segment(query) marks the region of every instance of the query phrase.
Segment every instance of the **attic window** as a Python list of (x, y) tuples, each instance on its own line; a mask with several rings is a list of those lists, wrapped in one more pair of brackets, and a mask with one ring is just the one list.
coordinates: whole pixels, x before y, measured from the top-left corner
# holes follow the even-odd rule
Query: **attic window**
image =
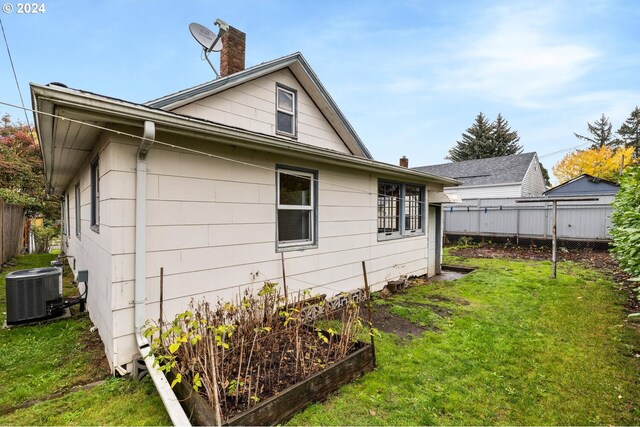
[(291, 136), (296, 136), (297, 131), (296, 127), (297, 108), (296, 91), (279, 85), (276, 88), (276, 133)]

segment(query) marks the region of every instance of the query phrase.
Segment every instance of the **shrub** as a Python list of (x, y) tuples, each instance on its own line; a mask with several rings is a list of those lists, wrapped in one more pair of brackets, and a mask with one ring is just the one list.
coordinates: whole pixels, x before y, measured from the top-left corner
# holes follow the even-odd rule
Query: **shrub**
[[(255, 296), (246, 290), (234, 304), (220, 301), (215, 305), (193, 301), (187, 311), (177, 314), (173, 322), (150, 326), (144, 330), (146, 338), (152, 338), (152, 350), (158, 367), (165, 372), (173, 370), (177, 373), (171, 387), (185, 379), (208, 401), (220, 418), (228, 418), (255, 405), (259, 401), (270, 396), (342, 359), (357, 348), (357, 339), (363, 327), (358, 304), (351, 300), (344, 309), (334, 310), (320, 298), (312, 298), (304, 292), (291, 299), (282, 296), (276, 284), (267, 282)], [(308, 302), (316, 300), (321, 315), (317, 320), (334, 327), (322, 328), (316, 326), (314, 320), (306, 319), (304, 315)]]
[(59, 230), (56, 226), (46, 225), (34, 225), (32, 228), (34, 236), (35, 246), (35, 253), (48, 253), (51, 243), (52, 239), (58, 236)]
[(640, 277), (640, 166), (632, 166), (626, 168), (625, 172), (621, 179), (620, 183), (621, 187), (615, 198), (613, 205), (612, 223), (614, 227), (611, 231), (613, 239), (613, 246), (612, 251), (624, 271), (635, 277)]

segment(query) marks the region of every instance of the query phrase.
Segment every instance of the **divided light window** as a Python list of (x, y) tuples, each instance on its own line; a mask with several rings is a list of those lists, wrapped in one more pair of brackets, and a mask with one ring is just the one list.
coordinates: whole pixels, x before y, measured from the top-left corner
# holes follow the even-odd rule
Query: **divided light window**
[(316, 172), (279, 168), (277, 172), (277, 239), (279, 248), (314, 245), (315, 241), (315, 226), (317, 205), (316, 194)]
[(75, 220), (76, 236), (79, 238), (81, 235), (81, 198), (80, 183), (78, 182), (75, 186)]
[(296, 91), (279, 85), (276, 88), (276, 133), (283, 134), (290, 136), (296, 136), (297, 129), (296, 122), (297, 112)]
[(424, 208), (424, 187), (408, 184), (378, 181), (378, 236), (383, 239), (424, 233), (424, 218), (426, 210)]
[(405, 185), (404, 206), (404, 213), (405, 223), (404, 227), (406, 235), (407, 234), (419, 233), (423, 231), (423, 203), (422, 196), (423, 192), (421, 187), (410, 185)]
[(96, 158), (91, 164), (91, 230), (98, 232), (99, 230), (100, 216), (99, 207), (100, 203), (99, 180), (99, 158)]

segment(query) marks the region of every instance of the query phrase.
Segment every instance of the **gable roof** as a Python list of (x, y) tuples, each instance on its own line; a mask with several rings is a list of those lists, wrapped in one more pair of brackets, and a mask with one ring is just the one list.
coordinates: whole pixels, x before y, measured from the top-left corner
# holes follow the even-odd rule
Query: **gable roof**
[[(285, 154), (293, 157), (312, 160), (354, 169), (378, 173), (391, 179), (400, 179), (412, 182), (431, 182), (449, 186), (458, 185), (458, 181), (365, 158), (283, 139), (273, 136), (225, 125), (111, 97), (66, 87), (59, 84), (41, 85), (30, 83), (35, 123), (43, 159), (48, 192), (62, 194), (90, 154), (102, 131), (125, 135), (141, 135), (145, 121), (154, 121), (157, 131), (169, 135), (189, 136), (205, 139), (214, 143), (224, 143), (274, 154)], [(178, 148), (180, 137), (168, 143), (157, 141)], [(121, 131), (123, 126), (128, 129), (127, 133)]]
[(463, 186), (488, 185), (497, 184), (520, 183), (522, 182), (531, 163), (536, 156), (536, 152), (532, 152), (515, 155), (471, 160), (440, 164), (412, 168), (419, 171), (455, 179), (461, 181)]
[(149, 107), (161, 109), (165, 111), (172, 111), (177, 108), (280, 70), (288, 67), (347, 146), (354, 155), (370, 159), (374, 159), (370, 153), (328, 92), (324, 87), (308, 63), (300, 52), (295, 53), (250, 67), (236, 73), (152, 100), (144, 104)]
[(557, 194), (558, 195), (570, 195), (603, 194), (616, 194), (619, 189), (619, 185), (614, 182), (596, 177), (589, 174), (583, 174), (577, 177), (556, 186), (544, 192), (543, 195)]

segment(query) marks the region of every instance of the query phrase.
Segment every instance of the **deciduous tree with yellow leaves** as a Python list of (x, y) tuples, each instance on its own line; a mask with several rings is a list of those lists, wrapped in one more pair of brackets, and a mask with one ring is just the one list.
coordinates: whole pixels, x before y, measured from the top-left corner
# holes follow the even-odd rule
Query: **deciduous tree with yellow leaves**
[(622, 147), (615, 149), (604, 145), (599, 148), (593, 148), (585, 150), (579, 150), (568, 154), (559, 162), (553, 166), (552, 171), (561, 184), (562, 183), (577, 177), (583, 174), (588, 174), (600, 178), (615, 182), (619, 181), (620, 168), (622, 164), (627, 165), (632, 161), (634, 147), (630, 147), (626, 148)]

